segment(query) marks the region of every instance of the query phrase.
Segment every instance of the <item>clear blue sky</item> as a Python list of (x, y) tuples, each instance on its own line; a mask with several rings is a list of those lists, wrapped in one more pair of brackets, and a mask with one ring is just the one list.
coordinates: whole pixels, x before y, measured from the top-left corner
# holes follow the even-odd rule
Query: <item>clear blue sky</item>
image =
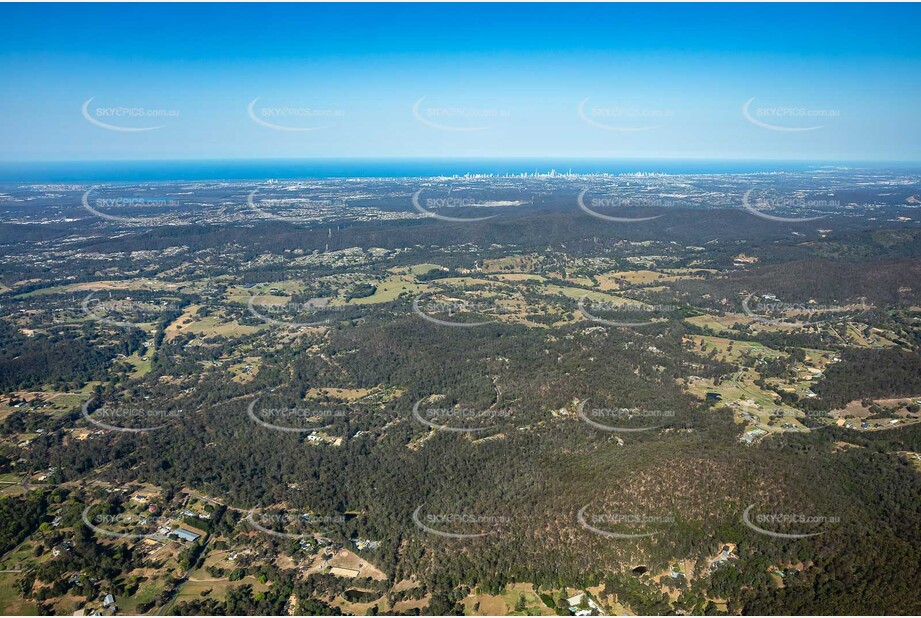
[[(0, 161), (316, 157), (569, 157), (854, 160), (921, 160), (921, 41), (916, 32), (921, 16), (919, 5), (843, 4), (688, 5), (418, 4), (396, 5), (188, 5), (16, 5), (0, 4), (0, 76), (5, 94), (0, 101)], [(117, 107), (143, 108), (173, 115), (155, 118), (105, 115)], [(102, 123), (124, 128), (163, 127), (146, 131), (112, 131), (88, 120), (80, 109), (91, 98), (86, 114)], [(280, 127), (317, 130), (277, 130), (257, 121)], [(754, 96), (747, 119), (742, 106)]]

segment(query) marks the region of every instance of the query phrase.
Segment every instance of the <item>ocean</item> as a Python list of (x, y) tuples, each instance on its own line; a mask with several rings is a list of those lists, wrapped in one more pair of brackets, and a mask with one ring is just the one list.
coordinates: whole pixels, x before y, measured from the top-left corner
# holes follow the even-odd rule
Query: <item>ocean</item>
[(721, 174), (771, 172), (800, 172), (829, 168), (875, 169), (917, 171), (920, 166), (906, 163), (881, 163), (777, 161), (730, 161), (639, 159), (633, 160), (539, 159), (260, 159), (255, 160), (104, 161), (0, 163), (0, 183), (119, 182), (235, 180), (359, 178), (425, 177), (473, 174), (517, 174), (555, 171), (559, 173), (610, 173)]

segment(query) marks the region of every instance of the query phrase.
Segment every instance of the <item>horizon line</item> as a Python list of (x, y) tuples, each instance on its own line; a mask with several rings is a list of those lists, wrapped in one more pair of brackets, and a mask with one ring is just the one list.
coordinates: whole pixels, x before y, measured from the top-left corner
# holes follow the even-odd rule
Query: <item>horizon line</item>
[(774, 163), (830, 163), (834, 164), (877, 163), (921, 164), (921, 159), (842, 159), (808, 158), (711, 157), (701, 156), (594, 156), (544, 155), (496, 156), (380, 156), (376, 156), (298, 157), (186, 157), (164, 158), (114, 159), (24, 159), (12, 160), (0, 159), (0, 165), (51, 164), (98, 164), (165, 163), (291, 161), (309, 161), (313, 162), (334, 161), (513, 161), (535, 160), (546, 161), (552, 160), (590, 162), (616, 161), (620, 162), (639, 161), (749, 162)]

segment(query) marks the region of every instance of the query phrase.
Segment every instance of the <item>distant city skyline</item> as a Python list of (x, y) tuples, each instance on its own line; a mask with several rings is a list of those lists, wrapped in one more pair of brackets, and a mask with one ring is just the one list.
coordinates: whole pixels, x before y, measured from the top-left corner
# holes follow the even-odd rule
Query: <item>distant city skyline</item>
[(0, 158), (1, 162), (262, 159), (539, 159), (830, 161), (921, 161), (921, 120), (916, 116), (921, 89), (921, 42), (906, 33), (906, 26), (921, 21), (921, 9), (913, 4), (577, 5), (193, 5), (6, 5), (0, 7), (6, 34), (0, 42), (0, 77), (9, 89), (0, 102)]

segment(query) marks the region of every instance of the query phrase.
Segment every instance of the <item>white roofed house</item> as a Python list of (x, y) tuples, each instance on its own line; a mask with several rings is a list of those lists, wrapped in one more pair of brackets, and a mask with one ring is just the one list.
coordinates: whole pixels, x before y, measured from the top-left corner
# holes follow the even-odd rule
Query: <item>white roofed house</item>
[(602, 608), (593, 600), (591, 596), (584, 592), (581, 592), (567, 599), (567, 603), (571, 612), (577, 616), (604, 615)]

